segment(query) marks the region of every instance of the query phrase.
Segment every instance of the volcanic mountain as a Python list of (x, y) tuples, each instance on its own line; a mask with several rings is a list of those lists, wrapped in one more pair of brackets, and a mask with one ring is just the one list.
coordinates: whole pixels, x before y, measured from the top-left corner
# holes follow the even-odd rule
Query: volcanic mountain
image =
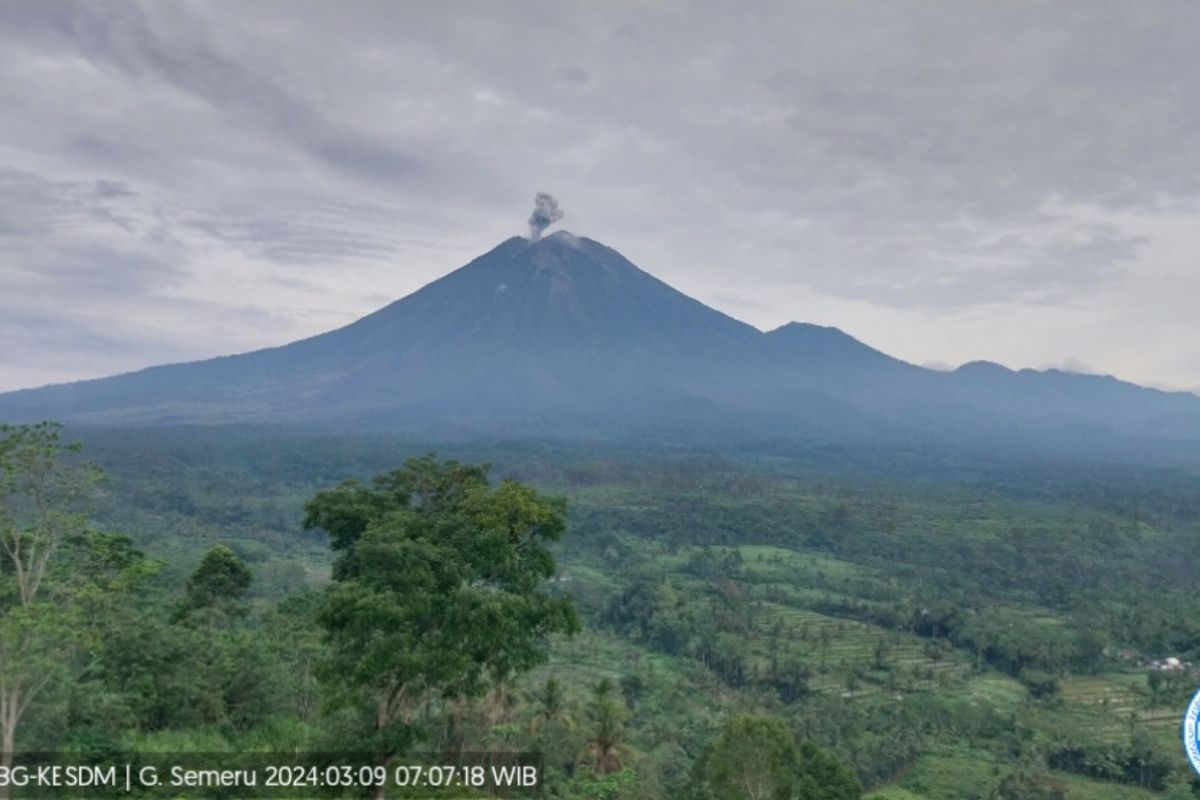
[(331, 422), (398, 430), (477, 430), (591, 434), (676, 429), (860, 437), (1009, 435), (1069, 431), (1200, 440), (1200, 397), (1145, 389), (1106, 377), (1026, 370), (1017, 372), (979, 362), (944, 374), (899, 361), (835, 329), (795, 322), (766, 334), (680, 293), (597, 241), (560, 232), (535, 241), (515, 236), (451, 274), (345, 327), (281, 347), (203, 361), (155, 367), (114, 377), (0, 394), (0, 420), (52, 419), (84, 423), (131, 424), (263, 422)]

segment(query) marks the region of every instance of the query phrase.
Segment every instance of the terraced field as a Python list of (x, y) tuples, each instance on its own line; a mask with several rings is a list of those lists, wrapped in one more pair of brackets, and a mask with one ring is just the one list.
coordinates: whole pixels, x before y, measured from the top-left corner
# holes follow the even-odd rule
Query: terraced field
[[(857, 709), (847, 715), (868, 719), (881, 710), (918, 707), (930, 725), (916, 760), (900, 764), (897, 777), (867, 797), (882, 800), (983, 800), (1014, 768), (1013, 746), (1025, 753), (1050, 753), (1054, 744), (1074, 740), (1126, 752), (1135, 733), (1148, 730), (1168, 754), (1178, 754), (1177, 732), (1181, 710), (1165, 702), (1151, 710), (1145, 670), (1134, 668), (1062, 678), (1057, 696), (1035, 700), (1020, 680), (996, 669), (977, 670), (978, 653), (871, 623), (874, 613), (914, 597), (896, 584), (903, 572), (839, 559), (827, 554), (770, 545), (673, 545), (622, 533), (612, 549), (635, 554), (641, 585), (621, 572), (623, 562), (592, 557), (579, 565), (563, 562), (575, 585), (597, 598), (663, 580), (701, 616), (723, 614), (716, 653), (732, 652), (753, 675), (766, 677), (777, 662), (798, 659), (808, 671), (809, 704)], [(640, 639), (648, 628), (631, 628), (637, 647), (620, 634), (591, 634), (575, 643), (556, 645), (553, 669), (579, 683), (605, 676), (615, 680), (648, 664), (702, 683), (710, 710), (740, 711), (760, 683), (758, 678), (726, 684), (705, 669), (690, 657), (695, 639), (678, 656), (666, 657)], [(988, 620), (995, 631), (1021, 630), (1048, 646), (1074, 634), (1074, 619), (1030, 594), (1019, 593)], [(1135, 786), (1056, 771), (1046, 772), (1043, 762), (1040, 781), (1075, 800), (1146, 800), (1159, 795)], [(778, 697), (767, 691), (772, 713), (784, 713)], [(925, 698), (909, 707), (899, 699), (918, 696)]]
[[(866, 795), (867, 800), (973, 800), (986, 798), (1011, 765), (1002, 764), (987, 752), (948, 748), (922, 757), (895, 785), (884, 787)], [(1068, 800), (1148, 800), (1161, 796), (1157, 793), (1136, 787), (1095, 781), (1069, 774), (1053, 772), (1044, 779), (1043, 786), (1062, 791)]]
[(1182, 761), (1182, 753), (1179, 749), (1179, 733), (1186, 702), (1181, 700), (1159, 700), (1152, 709), (1145, 671), (1132, 669), (1098, 676), (1067, 678), (1062, 683), (1063, 709), (1059, 715), (1067, 715), (1076, 722), (1084, 724), (1096, 739), (1108, 742), (1119, 742), (1128, 739), (1132, 726), (1147, 730), (1170, 752), (1178, 752)]
[(1028, 692), (1020, 682), (1008, 676), (993, 671), (974, 677), (965, 684), (963, 691), (969, 698), (1002, 711), (1011, 711), (1028, 699)]
[[(964, 675), (970, 669), (966, 656), (950, 651), (927, 653), (928, 642), (916, 636), (900, 634), (868, 623), (832, 616), (811, 609), (814, 604), (842, 600), (865, 603), (862, 597), (833, 591), (829, 587), (864, 577), (866, 571), (858, 565), (817, 554), (801, 553), (775, 546), (745, 545), (734, 548), (717, 548), (717, 552), (737, 551), (744, 566), (740, 583), (751, 608), (753, 630), (744, 640), (748, 667), (764, 670), (771, 664), (770, 632), (779, 631), (780, 647), (775, 657), (799, 656), (815, 671), (809, 687), (818, 692), (848, 693), (844, 674), (853, 669), (863, 677), (853, 695), (871, 695), (883, 691), (884, 674), (872, 674), (877, 648), (884, 644), (884, 662), (905, 676), (907, 689), (939, 687)], [(655, 563), (681, 592), (704, 593), (711, 591), (713, 583), (688, 571), (689, 560), (697, 550), (690, 549), (672, 554), (656, 554)], [(575, 582), (596, 590), (611, 589), (615, 581), (595, 566), (568, 565), (563, 569)]]

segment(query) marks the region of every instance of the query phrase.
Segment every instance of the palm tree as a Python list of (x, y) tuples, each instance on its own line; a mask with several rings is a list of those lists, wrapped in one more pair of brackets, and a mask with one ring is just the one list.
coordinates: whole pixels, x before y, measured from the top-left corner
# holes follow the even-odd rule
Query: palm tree
[(614, 684), (605, 677), (593, 687), (593, 698), (589, 701), (587, 709), (591, 730), (590, 738), (586, 749), (593, 762), (596, 773), (603, 775), (624, 769), (624, 758), (634, 752), (624, 741), (624, 725), (628, 712), (620, 701), (614, 697)]
[(547, 678), (541, 689), (533, 695), (540, 705), (531, 723), (531, 729), (535, 732), (547, 724), (559, 721), (569, 728), (574, 728), (574, 720), (568, 712), (565, 693), (561, 685), (553, 676)]

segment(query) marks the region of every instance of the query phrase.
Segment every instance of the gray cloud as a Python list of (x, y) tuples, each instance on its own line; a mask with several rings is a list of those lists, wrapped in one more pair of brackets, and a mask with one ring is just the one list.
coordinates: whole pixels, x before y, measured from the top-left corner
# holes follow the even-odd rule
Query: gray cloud
[(1072, 356), (1068, 356), (1060, 362), (1040, 365), (1039, 369), (1054, 369), (1066, 372), (1080, 374), (1096, 374), (1098, 371), (1094, 366), (1082, 360)]
[(586, 86), (593, 83), (592, 75), (586, 70), (577, 66), (568, 66), (561, 69), (559, 73), (563, 81), (579, 86)]
[(95, 191), (98, 197), (107, 199), (110, 198), (128, 196), (135, 196), (135, 193), (130, 190), (127, 185), (119, 181), (105, 180), (98, 180), (94, 182)]
[[(981, 356), (1013, 365), (1061, 363), (1066, 351), (1100, 371), (1167, 384), (1196, 385), (1200, 358), (1191, 309), (1200, 204), (1200, 18), (1190, 0), (1146, 4), (1085, 0), (1057, 4), (1053, 18), (1030, 4), (841, 0), (754, 3), (753, 13), (714, 1), (589, 5), (474, 2), (466, 10), (372, 0), (173, 4), (140, 2), (0, 2), (0, 299), (0, 313), (34, 306), (75, 320), (71, 338), (37, 333), (50, 317), (10, 316), (4, 334), (41, 358), (0, 354), (0, 389), (40, 381), (30, 362), (52, 363), (55, 376), (91, 373), (99, 361), (80, 342), (90, 324), (113, 369), (282, 342), (351, 319), (444, 273), (506, 237), (532, 191), (547, 185), (572, 201), (572, 228), (614, 246), (668, 281), (764, 328), (797, 318), (838, 325), (910, 360), (956, 363)], [(537, 63), (518, 46), (537, 29)], [(248, 303), (266, 315), (240, 314), (221, 316)]]
[[(145, 9), (131, 2), (69, 2), (26, 5), (8, 3), (0, 7), (0, 20), (48, 48), (51, 52), (80, 55), (100, 67), (117, 70), (126, 81), (164, 83), (209, 105), (216, 112), (235, 115), (259, 129), (264, 136), (288, 142), (330, 165), (375, 179), (397, 180), (412, 174), (419, 162), (390, 143), (341, 126), (313, 106), (296, 97), (260, 71), (249, 70), (219, 54), (210, 46), (206, 30), (187, 31), (187, 20), (176, 18), (175, 9), (161, 8)], [(162, 15), (157, 31), (146, 16)]]
[(361, 204), (346, 203), (294, 208), (268, 213), (211, 215), (189, 220), (186, 224), (251, 257), (281, 264), (311, 264), (332, 266), (345, 260), (362, 259), (384, 259), (395, 254), (401, 245), (387, 233), (388, 215), (380, 209)]

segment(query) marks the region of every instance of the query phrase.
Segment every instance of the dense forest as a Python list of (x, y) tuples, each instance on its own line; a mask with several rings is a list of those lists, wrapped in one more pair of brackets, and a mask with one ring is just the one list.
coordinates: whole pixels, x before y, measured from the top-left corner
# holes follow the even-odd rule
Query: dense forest
[[(47, 424), (0, 432), (0, 711), (6, 759), (47, 751), (95, 764), (144, 759), (148, 753), (360, 753), (374, 767), (430, 754), (536, 754), (542, 779), (534, 794), (563, 800), (682, 798), (1186, 798), (1197, 789), (1178, 742), (1179, 721), (1200, 679), (1200, 603), (1197, 596), (1200, 477), (1187, 469), (1024, 461), (928, 447), (871, 451), (743, 441), (672, 447), (669, 443), (423, 442), (353, 433), (250, 429), (66, 430)], [(385, 796), (449, 796), (438, 789), (409, 787)], [(491, 787), (457, 787), (453, 796), (488, 796)], [(199, 788), (170, 796), (217, 796)]]

